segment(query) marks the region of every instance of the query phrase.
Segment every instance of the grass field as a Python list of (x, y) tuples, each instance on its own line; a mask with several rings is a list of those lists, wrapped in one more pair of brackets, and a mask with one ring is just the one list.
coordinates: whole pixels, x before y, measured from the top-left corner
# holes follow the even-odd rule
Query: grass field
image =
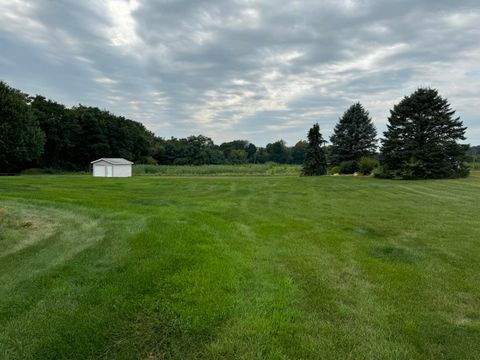
[(480, 172), (475, 172), (467, 179), (417, 182), (380, 180), (368, 177), (333, 177), (305, 178), (293, 176), (177, 177), (142, 176), (125, 179), (94, 178), (87, 176), (24, 176), (0, 179), (0, 359), (394, 359), (480, 359)]

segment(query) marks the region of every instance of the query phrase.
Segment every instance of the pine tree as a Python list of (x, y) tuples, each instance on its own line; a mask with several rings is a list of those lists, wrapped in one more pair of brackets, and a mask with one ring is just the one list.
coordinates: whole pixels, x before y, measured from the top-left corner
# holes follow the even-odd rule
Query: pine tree
[(355, 103), (347, 110), (339, 120), (334, 129), (334, 133), (330, 139), (332, 144), (331, 153), (331, 163), (337, 165), (344, 161), (350, 161), (355, 164), (361, 157), (374, 155), (376, 148), (376, 129), (368, 113), (360, 103)]
[(382, 161), (386, 176), (417, 179), (422, 178), (433, 178), (462, 177), (468, 175), (468, 169), (464, 163), (469, 145), (458, 144), (457, 140), (465, 140), (465, 128), (458, 117), (454, 118), (455, 111), (451, 109), (447, 100), (441, 97), (436, 89), (419, 88), (412, 94), (405, 98), (390, 111), (389, 123), (382, 142)]
[(306, 150), (305, 159), (303, 165), (302, 171), (302, 175), (307, 176), (315, 176), (322, 175), (326, 174), (327, 166), (325, 153), (323, 147), (323, 145), (325, 142), (322, 137), (318, 123), (317, 123), (309, 130), (308, 135), (308, 144)]

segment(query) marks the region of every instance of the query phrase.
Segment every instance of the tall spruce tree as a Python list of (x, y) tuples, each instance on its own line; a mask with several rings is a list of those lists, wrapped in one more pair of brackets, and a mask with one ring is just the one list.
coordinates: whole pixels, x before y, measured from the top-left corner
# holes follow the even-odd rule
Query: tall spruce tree
[(374, 155), (376, 148), (376, 130), (367, 110), (358, 102), (352, 105), (343, 115), (339, 120), (334, 129), (334, 133), (330, 139), (332, 144), (331, 149), (331, 162), (337, 165), (344, 161), (351, 161), (355, 164), (361, 157)]
[(327, 165), (325, 153), (323, 146), (325, 142), (320, 132), (320, 128), (317, 122), (308, 132), (308, 144), (306, 149), (305, 158), (302, 169), (302, 175), (307, 176), (317, 176), (326, 174), (327, 169)]
[(419, 88), (412, 94), (405, 98), (390, 111), (389, 123), (382, 142), (382, 161), (386, 175), (392, 177), (398, 177), (415, 179), (430, 178), (462, 177), (468, 175), (469, 171), (465, 164), (466, 153), (468, 145), (459, 144), (458, 140), (465, 140), (465, 128), (458, 117), (454, 118), (455, 111), (450, 106), (446, 99), (442, 98), (436, 89), (424, 88)]

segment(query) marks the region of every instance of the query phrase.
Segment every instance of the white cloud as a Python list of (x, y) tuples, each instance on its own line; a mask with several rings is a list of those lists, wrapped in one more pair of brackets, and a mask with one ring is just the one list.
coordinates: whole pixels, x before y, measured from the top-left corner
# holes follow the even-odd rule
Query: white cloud
[(447, 25), (460, 28), (467, 28), (478, 25), (480, 21), (480, 12), (475, 12), (468, 11), (470, 12), (463, 12), (450, 14), (445, 17)]
[(107, 77), (99, 77), (94, 79), (97, 83), (107, 85), (113, 85), (118, 83), (118, 81)]
[(140, 3), (139, 0), (106, 0), (104, 3), (106, 8), (106, 12), (112, 24), (108, 27), (107, 34), (110, 41), (114, 46), (124, 47), (130, 50), (140, 43), (140, 39), (137, 35), (135, 29), (135, 21), (133, 17), (133, 13), (138, 7)]

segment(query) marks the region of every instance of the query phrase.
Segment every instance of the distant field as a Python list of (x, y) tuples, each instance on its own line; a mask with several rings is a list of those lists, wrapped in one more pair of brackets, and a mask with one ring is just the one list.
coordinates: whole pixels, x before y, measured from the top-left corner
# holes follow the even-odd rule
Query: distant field
[(297, 165), (268, 163), (266, 164), (249, 164), (227, 165), (205, 165), (195, 166), (183, 165), (179, 166), (171, 165), (133, 165), (133, 175), (153, 175), (176, 176), (195, 176), (199, 175), (212, 176), (236, 176), (255, 175), (261, 176), (284, 175), (282, 176), (291, 175), (297, 176), (300, 174), (301, 166)]
[(122, 179), (46, 175), (0, 178), (0, 359), (384, 359), (480, 359), (480, 172), (475, 172), (467, 179), (410, 182), (381, 180), (368, 177), (324, 177), (272, 176), (170, 177), (144, 176)]
[(469, 165), (471, 170), (477, 171), (480, 170), (480, 161), (476, 161), (478, 162), (470, 163)]

